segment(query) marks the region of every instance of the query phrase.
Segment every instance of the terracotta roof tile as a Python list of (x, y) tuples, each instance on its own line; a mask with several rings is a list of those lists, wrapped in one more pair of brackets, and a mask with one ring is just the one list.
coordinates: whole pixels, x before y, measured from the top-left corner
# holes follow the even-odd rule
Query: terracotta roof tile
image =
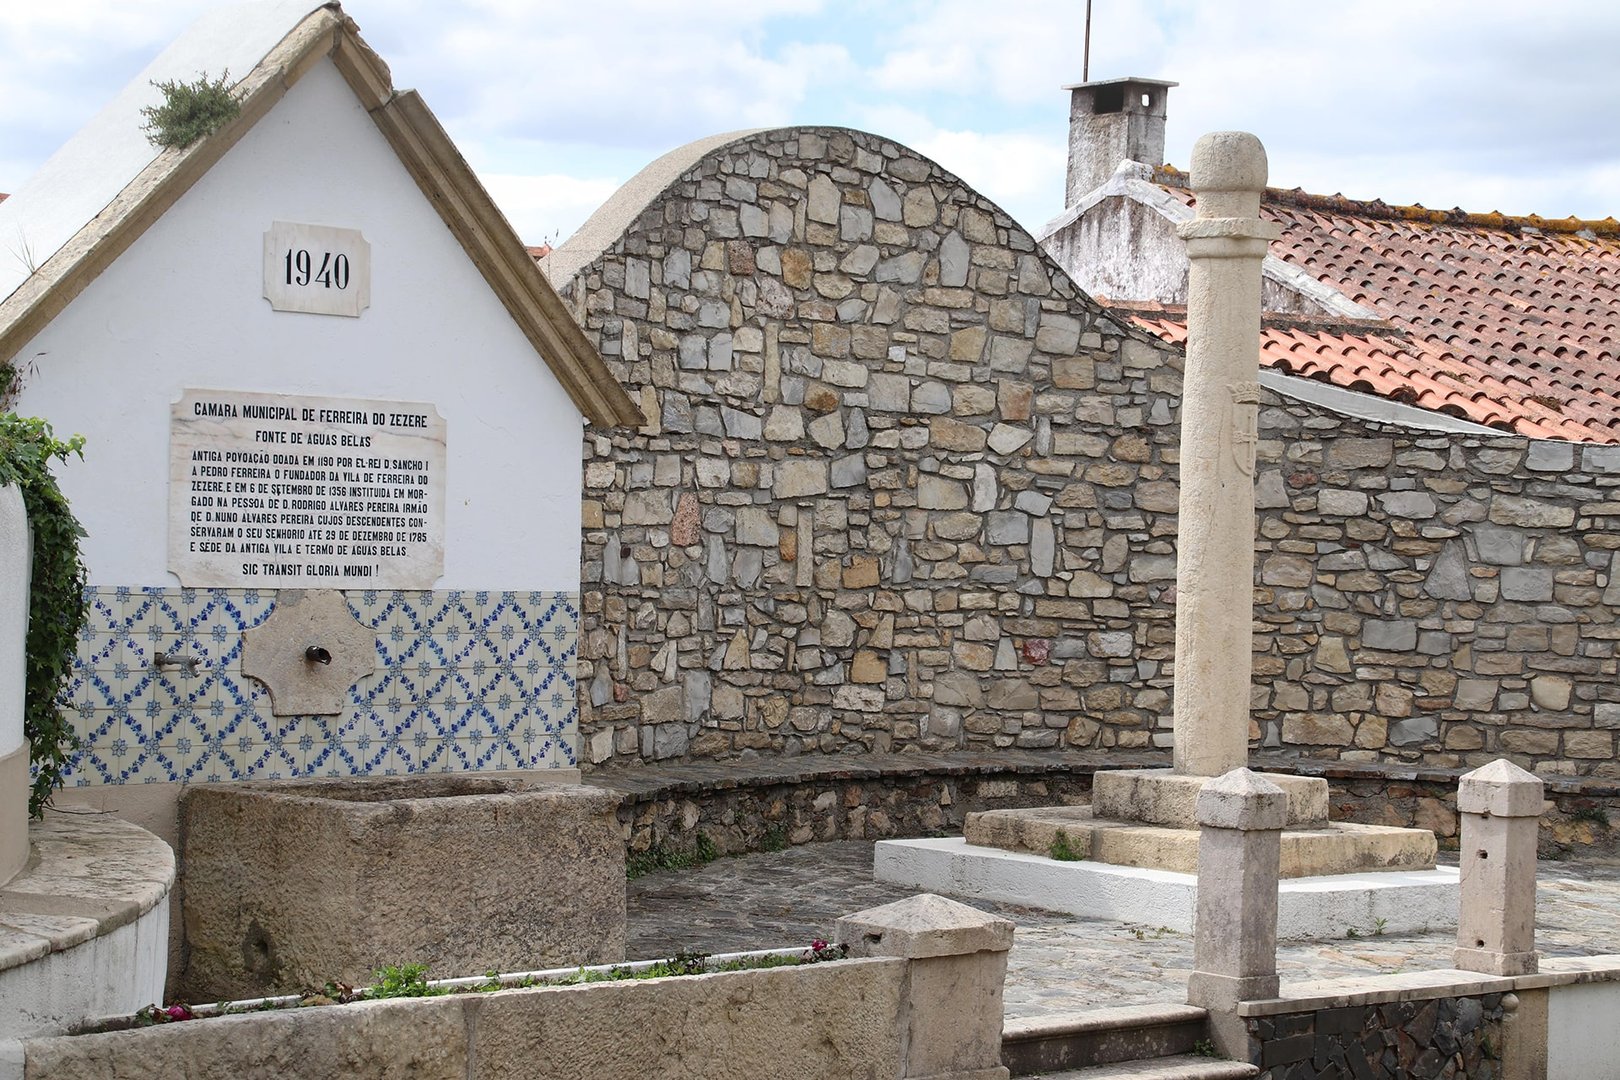
[[(1382, 316), (1386, 332), (1266, 328), (1261, 361), (1271, 367), (1394, 398), (1528, 436), (1620, 444), (1620, 221), (1559, 220), (1433, 210), (1270, 189), (1261, 212), (1284, 229), (1270, 252)], [(1157, 177), (1175, 196), (1190, 204), (1185, 175), (1166, 168)], [(1176, 341), (1164, 319), (1137, 318), (1147, 328)]]

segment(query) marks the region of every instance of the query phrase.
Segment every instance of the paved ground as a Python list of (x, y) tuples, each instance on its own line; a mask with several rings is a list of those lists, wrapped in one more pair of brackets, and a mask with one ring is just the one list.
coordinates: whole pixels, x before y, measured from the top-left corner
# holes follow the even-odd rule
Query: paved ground
[[(799, 945), (830, 936), (837, 917), (909, 895), (909, 891), (872, 881), (872, 843), (857, 841), (806, 845), (781, 852), (724, 859), (697, 869), (650, 874), (629, 883), (629, 958), (647, 959), (685, 949), (712, 953)], [(1192, 957), (1192, 937), (1152, 925), (1086, 919), (985, 902), (973, 903), (1012, 919), (1017, 926), (1006, 991), (1007, 1016), (1023, 1017), (1103, 1005), (1181, 1000)], [(1542, 862), (1538, 890), (1538, 947), (1547, 955), (1620, 953), (1620, 861)], [(1453, 933), (1432, 933), (1286, 945), (1279, 951), (1279, 971), (1284, 981), (1449, 967)]]

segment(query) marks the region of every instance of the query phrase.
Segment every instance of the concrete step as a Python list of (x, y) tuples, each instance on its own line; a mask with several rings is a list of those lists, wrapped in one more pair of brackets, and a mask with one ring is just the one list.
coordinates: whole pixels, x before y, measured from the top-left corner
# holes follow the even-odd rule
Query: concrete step
[(1078, 1069), (1030, 1074), (1028, 1080), (1245, 1080), (1259, 1075), (1259, 1069), (1252, 1065), (1188, 1054), (1152, 1059), (1113, 1063)]
[(1003, 1026), (1002, 1061), (1014, 1076), (1191, 1053), (1199, 1040), (1206, 1037), (1204, 1009), (1182, 1004), (1158, 1003), (1011, 1020)]

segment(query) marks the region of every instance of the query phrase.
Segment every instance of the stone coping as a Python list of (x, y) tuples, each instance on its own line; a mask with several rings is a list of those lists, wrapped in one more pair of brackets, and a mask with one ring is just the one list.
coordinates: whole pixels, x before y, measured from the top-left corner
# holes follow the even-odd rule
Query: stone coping
[[(1060, 772), (1086, 776), (1101, 771), (1168, 767), (1172, 762), (1167, 752), (1062, 752), (1013, 750), (993, 752), (957, 751), (929, 753), (846, 754), (727, 760), (601, 768), (584, 774), (583, 783), (642, 797), (823, 781), (866, 780), (934, 775), (961, 776), (1006, 774), (1029, 775)], [(1249, 766), (1258, 771), (1339, 780), (1405, 781), (1453, 785), (1471, 769), (1430, 767), (1403, 763), (1365, 763), (1309, 759), (1273, 754), (1252, 754)], [(1546, 795), (1573, 794), (1591, 797), (1620, 797), (1620, 779), (1540, 775)]]
[(175, 883), (176, 863), (172, 849), (154, 834), (112, 816), (51, 813), (43, 820), (29, 823), (30, 858), (26, 867), (0, 891), (0, 972), (82, 944), (135, 921), (163, 901)]
[(1284, 987), (1285, 994), (1276, 998), (1240, 1002), (1237, 1007), (1239, 1016), (1263, 1016), (1388, 1003), (1393, 1001), (1478, 996), (1542, 989), (1559, 986), (1620, 981), (1620, 953), (1591, 956), (1542, 958), (1539, 973), (1517, 976), (1498, 976), (1454, 969), (1445, 969), (1294, 983)]

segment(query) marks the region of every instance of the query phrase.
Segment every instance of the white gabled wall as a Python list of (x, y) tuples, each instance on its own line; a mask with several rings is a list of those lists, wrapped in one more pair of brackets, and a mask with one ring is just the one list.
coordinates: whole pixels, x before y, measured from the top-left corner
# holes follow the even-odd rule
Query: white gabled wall
[[(50, 419), (59, 435), (86, 434), (85, 460), (60, 469), (61, 484), (89, 533), (84, 549), (92, 583), (173, 586), (167, 567), (169, 406), (186, 386), (433, 402), (447, 421), (445, 571), (436, 588), (579, 590), (581, 415), (481, 276), (328, 59), (322, 61), (146, 233), (17, 355), (28, 372), (18, 410)], [(359, 319), (272, 311), (262, 294), (262, 235), (277, 220), (361, 229), (372, 247), (372, 305)]]

